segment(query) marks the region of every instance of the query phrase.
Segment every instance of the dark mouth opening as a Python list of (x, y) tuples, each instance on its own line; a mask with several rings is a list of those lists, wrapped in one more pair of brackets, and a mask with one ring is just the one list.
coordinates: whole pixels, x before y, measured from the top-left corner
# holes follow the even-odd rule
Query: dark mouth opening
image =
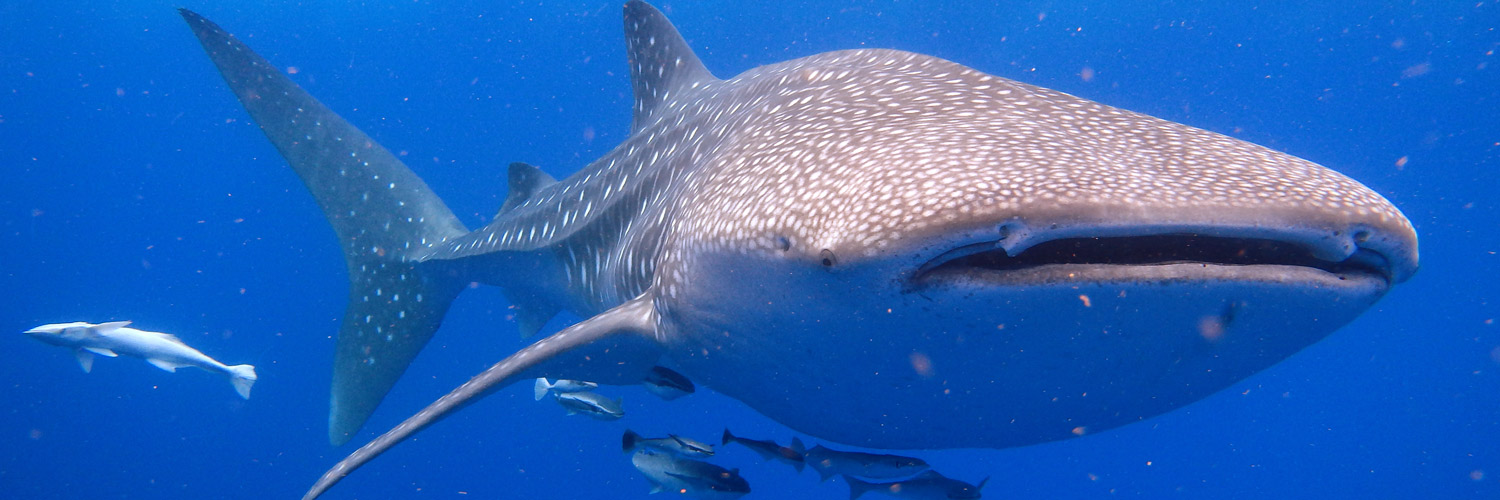
[(1376, 252), (1362, 248), (1345, 260), (1336, 262), (1317, 258), (1309, 248), (1297, 243), (1267, 239), (1223, 237), (1192, 234), (1164, 234), (1143, 236), (1058, 239), (1037, 244), (1012, 257), (992, 242), (965, 246), (946, 253), (919, 269), (918, 277), (946, 270), (978, 269), (1004, 272), (1049, 265), (1077, 264), (1139, 266), (1192, 263), (1234, 266), (1273, 265), (1308, 267), (1334, 274), (1369, 274), (1390, 280), (1390, 270), (1386, 259)]

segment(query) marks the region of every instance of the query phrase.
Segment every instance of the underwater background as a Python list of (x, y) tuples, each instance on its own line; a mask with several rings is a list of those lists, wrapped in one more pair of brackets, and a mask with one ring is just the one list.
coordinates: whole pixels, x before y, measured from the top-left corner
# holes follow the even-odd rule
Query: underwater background
[[(342, 456), (523, 345), (501, 290), (482, 286), (461, 295), (432, 341), (353, 442), (335, 449), (326, 440), (333, 340), (348, 291), (338, 244), (310, 195), (236, 101), (175, 9), (192, 8), (235, 34), (337, 112), (403, 158), (471, 228), (484, 224), (505, 199), (505, 164), (523, 160), (563, 177), (610, 149), (629, 131), (630, 93), (618, 2), (206, 2), (183, 1), (45, 2), (5, 0), (0, 2), (0, 428), (0, 498), (294, 498)], [(838, 48), (895, 48), (944, 57), (984, 71), (1263, 144), (1335, 168), (1391, 199), (1418, 227), (1424, 268), (1356, 321), (1284, 362), (1200, 402), (1148, 421), (1061, 442), (1011, 449), (913, 452), (947, 475), (973, 483), (990, 476), (985, 498), (1500, 498), (1500, 116), (1500, 5), (1493, 1), (1219, 2), (966, 2), (868, 1), (770, 2), (762, 1), (658, 2), (716, 76)], [(672, 432), (715, 443), (722, 430), (786, 442), (796, 433), (711, 390), (667, 403), (634, 386), (603, 390), (624, 400), (627, 417), (611, 423), (573, 417), (519, 385), (500, 391), (391, 450), (337, 485), (326, 498), (645, 498), (650, 488), (618, 446), (627, 427), (651, 437)], [(25, 338), (19, 332), (44, 323), (113, 320), (174, 334), (226, 364), (253, 363), (260, 377), (250, 400), (238, 398), (222, 377), (193, 369), (168, 374), (133, 358), (98, 359), (91, 374), (80, 371), (70, 352)], [(742, 470), (758, 498), (847, 499), (847, 488), (730, 446), (712, 461)], [(577, 320), (564, 314), (548, 330)]]

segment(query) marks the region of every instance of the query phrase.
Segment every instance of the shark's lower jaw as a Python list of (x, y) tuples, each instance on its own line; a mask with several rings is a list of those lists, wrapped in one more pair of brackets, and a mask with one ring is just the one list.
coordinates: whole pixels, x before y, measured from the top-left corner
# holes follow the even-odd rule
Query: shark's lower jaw
[[(1348, 323), (1384, 295), (1394, 281), (1381, 253), (1356, 247), (1339, 261), (1316, 257), (1336, 252), (1291, 240), (1164, 232), (1138, 237), (1069, 238), (1035, 242), (1011, 257), (995, 240), (962, 242), (905, 278), (860, 271), (849, 258), (832, 271), (770, 271), (770, 262), (748, 264), (732, 254), (706, 264), (740, 279), (738, 288), (706, 281), (689, 284), (694, 302), (674, 307), (676, 323), (720, 334), (709, 338), (671, 336), (667, 356), (697, 381), (738, 399), (799, 431), (842, 443), (877, 448), (950, 448), (1019, 446), (1086, 435), (1153, 417), (1205, 398), (1291, 356)], [(734, 314), (720, 304), (758, 303), (781, 314)], [(840, 363), (821, 362), (834, 351), (846, 352)]]
[(1390, 287), (1393, 272), (1388, 259), (1372, 249), (1358, 248), (1342, 260), (1320, 259), (1318, 251), (1304, 244), (1276, 239), (1214, 236), (1186, 233), (1128, 236), (1063, 238), (1035, 244), (1012, 256), (996, 240), (965, 245), (944, 253), (920, 266), (908, 281), (913, 290), (959, 280), (972, 285), (1018, 285), (1037, 283), (1137, 280), (1152, 278), (1180, 280), (1191, 279), (1219, 280), (1233, 276), (1239, 279), (1282, 281), (1295, 278), (1316, 281), (1332, 278), (1355, 281), (1364, 286)]
[[(702, 320), (723, 333), (710, 343), (684, 338), (671, 357), (700, 381), (800, 431), (837, 442), (875, 448), (1005, 448), (1088, 435), (1165, 413), (1209, 396), (1283, 360), (1337, 330), (1382, 297), (1390, 286), (1382, 275), (1357, 266), (1323, 269), (1306, 265), (1185, 262), (1177, 259), (1136, 264), (1044, 263), (1001, 271), (980, 266), (941, 266), (927, 271), (921, 286), (852, 300), (848, 288), (826, 294), (765, 297), (761, 302), (790, 310), (791, 321), (738, 317), (729, 322), (713, 309), (687, 321)], [(840, 363), (818, 363), (836, 348), (852, 353)], [(745, 373), (757, 373), (752, 383), (742, 381)]]

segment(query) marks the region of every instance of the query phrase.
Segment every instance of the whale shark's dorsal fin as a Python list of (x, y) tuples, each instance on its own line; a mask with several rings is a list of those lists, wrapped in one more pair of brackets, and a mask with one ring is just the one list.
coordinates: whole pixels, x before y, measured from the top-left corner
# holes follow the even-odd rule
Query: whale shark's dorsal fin
[(670, 21), (657, 8), (638, 0), (632, 0), (626, 4), (624, 11), (624, 25), (634, 98), (632, 134), (656, 118), (658, 110), (671, 95), (709, 83), (718, 81), (703, 65)]
[(540, 189), (557, 182), (555, 178), (535, 166), (520, 162), (516, 162), (509, 165), (508, 178), (508, 193), (506, 199), (497, 213), (495, 218), (498, 218), (524, 202)]
[(537, 333), (555, 316), (562, 310), (561, 306), (545, 300), (534, 297), (527, 293), (507, 289), (504, 294), (514, 307), (516, 323), (521, 339), (529, 338)]
[[(555, 178), (537, 167), (521, 162), (514, 162), (509, 165), (507, 197), (494, 218), (499, 219), (525, 202), (540, 190), (557, 182)], [(562, 310), (561, 306), (532, 297), (528, 294), (507, 290), (505, 294), (515, 308), (515, 319), (521, 338), (526, 339), (540, 331), (549, 320)]]

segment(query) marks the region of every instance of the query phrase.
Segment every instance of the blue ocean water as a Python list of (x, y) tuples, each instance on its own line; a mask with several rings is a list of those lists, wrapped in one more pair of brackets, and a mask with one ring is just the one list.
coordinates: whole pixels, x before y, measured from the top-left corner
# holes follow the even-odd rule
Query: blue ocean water
[[(411, 165), (471, 228), (480, 225), (504, 200), (506, 163), (524, 160), (565, 176), (615, 145), (628, 131), (630, 95), (617, 2), (259, 2), (247, 4), (140, 1), (97, 3), (0, 1), (0, 285), (7, 303), (1, 308), (0, 423), (0, 496), (11, 498), (295, 498), (338, 458), (522, 345), (500, 291), (484, 287), (462, 294), (441, 330), (353, 443), (336, 449), (325, 440), (332, 343), (348, 289), (338, 246), (313, 200), (229, 92), (174, 8), (191, 7), (234, 33)], [(964, 6), (905, 1), (723, 2), (659, 3), (717, 75), (834, 49), (882, 46), (932, 54), (1003, 76), (1249, 140), (1330, 166), (1368, 185), (1406, 211), (1422, 238), (1423, 270), (1355, 322), (1285, 362), (1199, 403), (1142, 423), (1063, 442), (1003, 450), (956, 450), (918, 453), (947, 475), (973, 482), (989, 476), (986, 498), (1500, 498), (1500, 232), (1500, 31), (1500, 7), (1493, 2), (1163, 2), (972, 2)], [(625, 399), (628, 418), (611, 424), (565, 416), (552, 402), (533, 403), (529, 388), (512, 387), (484, 400), (384, 455), (337, 486), (328, 498), (645, 498), (649, 487), (619, 451), (619, 435), (627, 426), (650, 436), (674, 432), (711, 442), (727, 426), (739, 434), (787, 441), (795, 433), (710, 390), (667, 404), (635, 387), (612, 390)], [(225, 363), (255, 363), (261, 376), (251, 400), (238, 399), (221, 377), (188, 370), (170, 375), (134, 359), (102, 359), (85, 375), (66, 350), (45, 346), (17, 333), (40, 323), (134, 319), (142, 328), (172, 332)], [(759, 498), (847, 498), (846, 488), (728, 447), (715, 461), (741, 469)]]

